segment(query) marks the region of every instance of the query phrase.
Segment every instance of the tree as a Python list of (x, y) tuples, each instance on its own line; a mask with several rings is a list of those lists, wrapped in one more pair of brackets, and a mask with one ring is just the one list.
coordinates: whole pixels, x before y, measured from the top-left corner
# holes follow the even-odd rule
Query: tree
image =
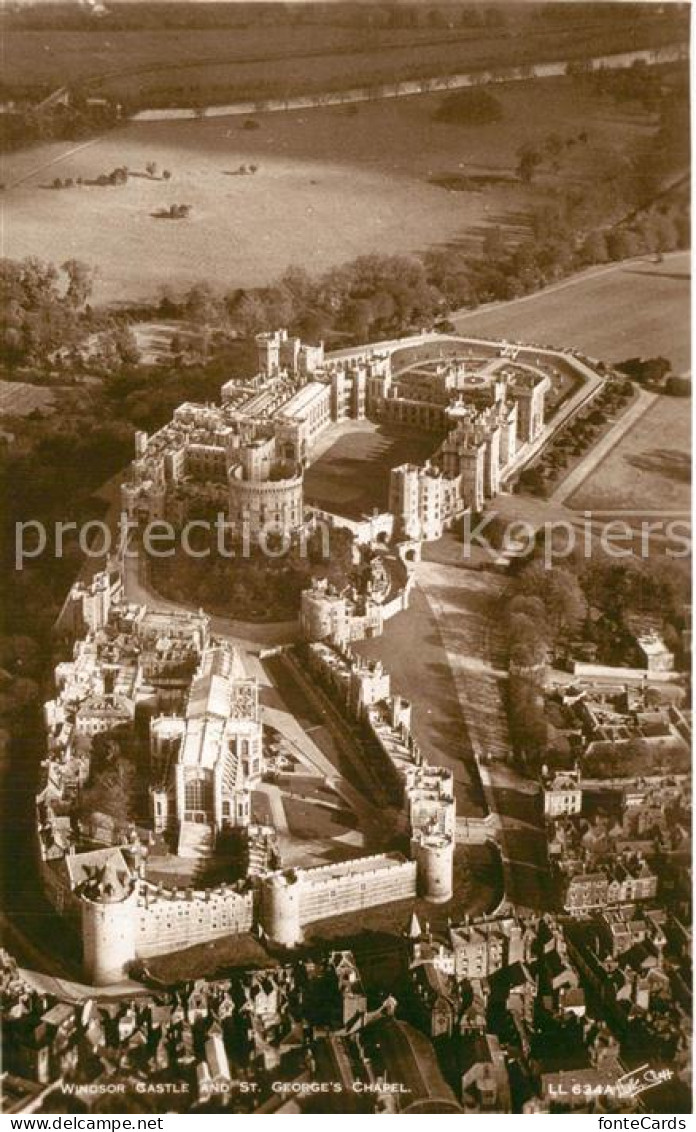
[(80, 260), (73, 258), (63, 262), (61, 269), (68, 277), (68, 286), (66, 296), (67, 300), (73, 307), (80, 308), (86, 304), (92, 293), (94, 278), (94, 270)]
[(290, 265), (279, 279), (279, 285), (290, 297), (297, 310), (298, 314), (309, 306), (314, 306), (317, 301), (317, 286), (315, 281), (310, 275), (305, 268), (295, 265)]
[(508, 606), (508, 614), (511, 616), (517, 614), (522, 614), (534, 620), (539, 626), (543, 626), (546, 618), (546, 611), (543, 601), (538, 597), (525, 594), (519, 594), (513, 597)]
[(509, 683), (509, 698), (508, 711), (510, 735), (514, 747), (517, 752), (527, 756), (538, 757), (543, 751), (548, 739), (548, 727), (543, 708), (543, 699), (536, 685), (526, 677), (511, 676)]
[(672, 375), (667, 380), (665, 384), (665, 392), (671, 396), (690, 397), (692, 393), (691, 378)]
[(495, 226), (487, 230), (484, 236), (483, 243), (483, 253), (486, 258), (495, 261), (499, 260), (505, 255), (505, 244), (502, 230), (500, 226)]
[(117, 757), (95, 775), (88, 786), (82, 793), (79, 805), (79, 814), (85, 819), (96, 813), (104, 813), (120, 825), (125, 825), (133, 819), (135, 813), (136, 777), (134, 766), (130, 761), (122, 757)]
[(607, 235), (607, 243), (608, 253), (611, 260), (616, 261), (634, 257), (640, 253), (640, 244), (636, 233), (630, 229), (622, 228), (618, 228), (610, 231)]
[(493, 96), (486, 91), (477, 89), (464, 89), (452, 93), (443, 100), (434, 115), (436, 121), (467, 126), (490, 124), (500, 121), (503, 116), (503, 109), (501, 103)]
[(509, 650), (511, 662), (518, 665), (529, 667), (542, 664), (546, 661), (548, 650), (548, 643), (544, 626), (544, 620), (540, 623), (531, 617), (521, 612), (511, 614), (508, 619)]
[(126, 365), (137, 365), (140, 361), (140, 350), (135, 335), (130, 327), (126, 326), (118, 326), (112, 333), (112, 341), (121, 361)]
[(555, 566), (549, 569), (542, 560), (535, 560), (523, 569), (518, 577), (516, 585), (517, 593), (538, 597), (543, 602), (552, 632), (557, 637), (563, 632), (576, 629), (585, 614), (586, 608), (585, 597), (575, 574), (563, 567)]
[(526, 183), (531, 183), (537, 169), (543, 162), (543, 157), (537, 148), (530, 143), (526, 143), (517, 150), (518, 160), (518, 174), (521, 180)]
[(605, 233), (600, 230), (597, 230), (590, 233), (586, 238), (582, 246), (581, 254), (584, 261), (589, 264), (602, 263), (606, 263), (609, 258), (609, 253), (607, 245), (607, 239)]
[(162, 179), (166, 181), (170, 180), (172, 175), (170, 170), (166, 169), (164, 169), (162, 173)]
[(146, 171), (151, 178), (155, 178), (157, 174), (158, 167), (156, 162), (150, 160), (146, 165)]
[(204, 282), (192, 286), (185, 296), (183, 312), (186, 319), (198, 326), (204, 327), (213, 325), (220, 321), (222, 314), (222, 306), (220, 298), (215, 294), (210, 284)]
[(260, 295), (251, 292), (244, 295), (235, 306), (233, 314), (233, 321), (245, 335), (250, 336), (262, 331), (267, 331), (271, 329), (271, 321), (266, 303)]

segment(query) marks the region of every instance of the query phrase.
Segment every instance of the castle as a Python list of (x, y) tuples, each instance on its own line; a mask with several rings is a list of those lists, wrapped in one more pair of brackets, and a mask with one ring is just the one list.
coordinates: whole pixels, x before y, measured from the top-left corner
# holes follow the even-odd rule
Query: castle
[[(264, 738), (256, 679), (248, 675), (240, 650), (212, 636), (205, 613), (159, 613), (125, 600), (118, 572), (106, 572), (72, 589), (60, 618), (75, 640), (73, 659), (56, 666), (56, 697), (45, 706), (48, 752), (37, 807), (40, 866), (46, 894), (81, 934), (86, 971), (95, 984), (116, 981), (137, 960), (253, 928), (281, 946), (299, 944), (305, 926), (327, 917), (418, 896), (437, 904), (452, 897), (457, 822), (452, 773), (428, 764), (411, 737), (411, 705), (391, 692), (388, 673), (352, 658), (349, 641), (381, 632), (382, 622), (408, 605), (409, 580), (394, 594), (380, 561), (375, 562), (364, 593), (336, 593), (316, 582), (302, 595), (301, 623), (306, 663), (315, 678), (333, 687), (347, 712), (369, 729), (382, 760), (381, 774), (396, 802), (408, 854), (383, 853), (310, 868), (282, 868), (271, 849), (274, 831), (252, 821), (251, 792), (264, 773)], [(393, 367), (394, 342), (325, 356), (323, 346), (309, 347), (282, 331), (257, 336), (258, 373), (248, 381), (228, 380), (219, 406), (184, 403), (154, 436), (136, 433), (136, 454), (121, 493), (123, 510), (140, 524), (163, 519), (179, 525), (196, 516), (225, 513), (238, 530), (298, 532), (313, 521), (304, 506), (303, 479), (320, 437), (334, 422), (364, 418), (433, 433), (433, 455), (424, 466), (407, 465), (391, 470), (389, 513), (354, 523), (359, 541), (397, 538), (402, 548), (437, 537), (467, 510), (478, 510), (542, 435), (548, 376), (538, 366), (517, 361), (502, 344), (456, 339), (466, 357)], [(93, 749), (98, 737), (146, 743), (150, 792), (150, 830), (124, 829), (96, 813), (75, 829), (75, 804), (90, 780)], [(206, 889), (166, 887), (148, 880), (146, 837), (166, 837), (181, 859), (209, 857), (227, 830), (248, 838), (247, 874), (237, 882)]]
[[(330, 650), (339, 680), (348, 680), (350, 709), (370, 722), (399, 789), (405, 831), (410, 833), (411, 859), (399, 853), (380, 853), (311, 868), (273, 868), (251, 848), (246, 878), (211, 888), (170, 888), (148, 880), (146, 831), (121, 826), (96, 813), (75, 825), (75, 805), (88, 782), (98, 739), (136, 742), (138, 734), (147, 736), (152, 832), (172, 839), (179, 857), (203, 858), (214, 853), (217, 836), (230, 829), (242, 830), (254, 844), (260, 832), (251, 822), (250, 794), (265, 768), (257, 680), (248, 675), (238, 649), (211, 636), (208, 618), (202, 613), (159, 613), (126, 601), (113, 574), (106, 572), (73, 587), (67, 605), (86, 631), (75, 643), (72, 659), (56, 665), (56, 697), (44, 706), (48, 743), (42, 787), (36, 798), (40, 868), (46, 895), (80, 935), (86, 975), (96, 984), (118, 981), (135, 961), (254, 928), (282, 947), (301, 943), (304, 927), (326, 918), (417, 896), (439, 903), (451, 898), (455, 816), (451, 776), (424, 763), (410, 737), (410, 705), (390, 694), (389, 677), (378, 667), (356, 665)], [(325, 662), (317, 650), (313, 664)]]
[(142, 523), (165, 519), (179, 525), (198, 514), (225, 513), (235, 530), (296, 532), (304, 525), (303, 471), (312, 461), (318, 439), (333, 423), (366, 419), (433, 434), (433, 455), (424, 467), (407, 464), (392, 470), (388, 503), (397, 537), (435, 539), (468, 509), (477, 511), (500, 491), (502, 480), (542, 432), (549, 377), (539, 367), (507, 358), (503, 346), (464, 339), (456, 340), (468, 357), (393, 369), (392, 350), (375, 348), (333, 356), (324, 354), (323, 346), (309, 346), (281, 331), (257, 335), (258, 371), (250, 380), (231, 379), (221, 387), (221, 405), (184, 403), (175, 410), (172, 421), (153, 435), (137, 432), (135, 458), (122, 489), (122, 509), (132, 519)]

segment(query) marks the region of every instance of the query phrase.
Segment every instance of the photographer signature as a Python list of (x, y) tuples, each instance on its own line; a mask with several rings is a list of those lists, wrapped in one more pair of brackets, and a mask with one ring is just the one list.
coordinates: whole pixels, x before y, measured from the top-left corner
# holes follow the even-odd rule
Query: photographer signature
[(652, 1069), (647, 1063), (637, 1069), (632, 1071), (617, 1079), (616, 1085), (619, 1095), (626, 1097), (635, 1097), (648, 1090), (656, 1087), (670, 1080), (675, 1075), (670, 1068)]

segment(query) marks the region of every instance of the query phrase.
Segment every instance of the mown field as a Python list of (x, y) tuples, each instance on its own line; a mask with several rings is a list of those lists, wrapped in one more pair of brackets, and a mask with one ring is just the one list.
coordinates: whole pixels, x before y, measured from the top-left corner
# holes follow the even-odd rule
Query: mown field
[(223, 98), (291, 94), (313, 90), (332, 89), (447, 73), (469, 68), (486, 68), (623, 51), (674, 43), (687, 34), (684, 19), (677, 13), (647, 13), (639, 19), (617, 12), (613, 19), (580, 9), (562, 22), (529, 21), (521, 8), (509, 8), (504, 24), (486, 27), (477, 22), (454, 18), (437, 25), (405, 28), (321, 22), (257, 19), (249, 26), (123, 29), (104, 22), (87, 28), (29, 30), (5, 24), (3, 82), (8, 90), (39, 94), (65, 84), (77, 84), (92, 92), (119, 98), (129, 105), (197, 104)]
[(691, 402), (687, 399), (663, 396), (658, 399), (568, 500), (568, 505), (578, 510), (617, 510), (641, 508), (641, 512), (653, 511), (668, 516), (670, 512), (689, 512), (691, 503)]
[[(593, 271), (543, 292), (489, 309), (465, 314), (455, 320), (463, 333), (504, 336), (509, 339), (557, 345), (570, 345), (609, 362), (640, 356), (649, 357), (661, 354), (669, 359), (676, 373), (689, 372), (691, 363), (690, 308), (691, 278), (690, 253), (680, 252), (665, 257), (662, 264), (653, 263), (649, 257)], [(683, 417), (688, 418), (688, 407), (681, 401)]]
[[(4, 158), (4, 254), (14, 259), (31, 254), (60, 263), (72, 255), (99, 266), (96, 302), (151, 297), (166, 283), (179, 288), (204, 277), (222, 288), (263, 285), (294, 263), (316, 272), (366, 252), (413, 253), (453, 243), (478, 244), (489, 225), (499, 223), (513, 229), (541, 191), (589, 182), (609, 169), (655, 127), (651, 115), (582, 94), (571, 80), (541, 80), (495, 89), (503, 110), (502, 121), (482, 127), (435, 123), (433, 117), (441, 97), (423, 96), (361, 105), (356, 114), (339, 107), (258, 116), (259, 129), (247, 130), (239, 119), (129, 124), (89, 143), (53, 143)], [(586, 130), (589, 142), (567, 149), (556, 173), (545, 169), (530, 188), (516, 177), (517, 151), (523, 142), (542, 143), (546, 135), (574, 136)], [(125, 186), (103, 188), (86, 185), (58, 191), (50, 187), (55, 177), (90, 180), (122, 164), (141, 175), (149, 161), (172, 172), (171, 182), (134, 175)], [(191, 203), (191, 218), (184, 221), (157, 220), (153, 213), (174, 203)], [(254, 176), (236, 176), (240, 164), (260, 166)], [(448, 187), (465, 178), (465, 190)]]

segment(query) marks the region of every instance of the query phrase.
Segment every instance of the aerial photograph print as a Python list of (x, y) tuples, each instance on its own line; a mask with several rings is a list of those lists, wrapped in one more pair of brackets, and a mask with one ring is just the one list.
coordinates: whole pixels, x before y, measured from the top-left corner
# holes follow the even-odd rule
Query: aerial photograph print
[(208, 1115), (585, 1116), (596, 1130), (686, 1130), (692, 1109), (691, 314), (690, 3), (655, 0), (0, 0), (0, 883), (0, 1127), (10, 1129), (169, 1131)]

